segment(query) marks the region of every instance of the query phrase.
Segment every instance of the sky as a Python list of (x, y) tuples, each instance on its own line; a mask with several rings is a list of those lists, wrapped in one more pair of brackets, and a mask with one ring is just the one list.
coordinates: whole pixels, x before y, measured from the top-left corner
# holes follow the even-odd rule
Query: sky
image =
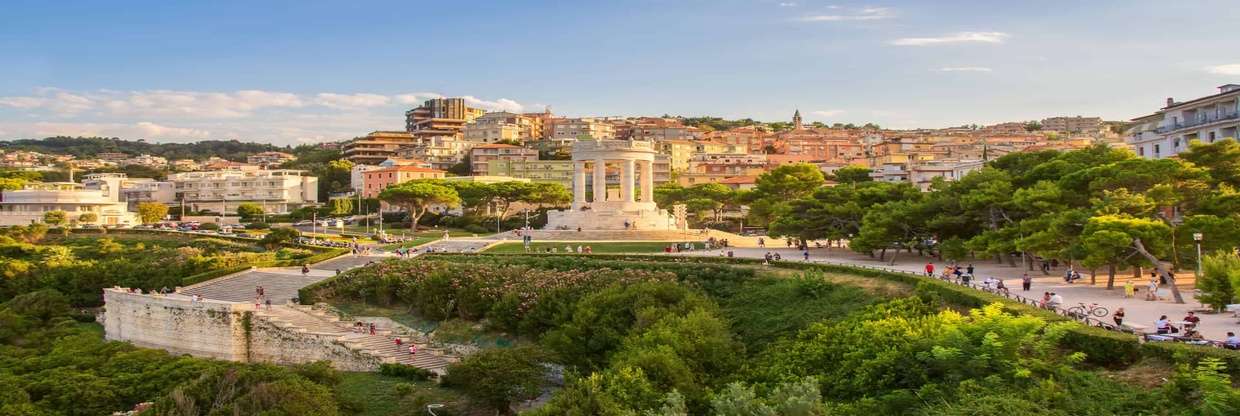
[(227, 138), (287, 145), (343, 140), (375, 130), (401, 130), (406, 110), (433, 96), (462, 96), (482, 109), (536, 112), (549, 105), (554, 113), (572, 116), (703, 115), (785, 122), (797, 108), (807, 121), (873, 123), (892, 128), (937, 127), (1039, 119), (1059, 115), (1082, 115), (1122, 121), (1156, 111), (1168, 96), (1183, 100), (1213, 94), (1218, 85), (1240, 82), (1240, 35), (1231, 22), (1240, 21), (1238, 1), (885, 1), (866, 2), (789, 0), (577, 1), (74, 1), (6, 0), (0, 15), (0, 140), (61, 135), (95, 135), (164, 142)]

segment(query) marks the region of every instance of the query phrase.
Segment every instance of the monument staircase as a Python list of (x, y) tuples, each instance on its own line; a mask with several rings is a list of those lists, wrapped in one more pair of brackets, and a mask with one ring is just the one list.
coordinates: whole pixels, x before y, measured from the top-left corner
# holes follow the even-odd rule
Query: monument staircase
[[(454, 359), (440, 355), (438, 351), (431, 348), (423, 341), (402, 336), (403, 346), (398, 351), (394, 341), (396, 337), (389, 328), (377, 328), (375, 335), (355, 332), (351, 322), (343, 322), (337, 316), (302, 305), (281, 305), (255, 310), (255, 317), (265, 320), (287, 331), (327, 337), (334, 337), (339, 344), (359, 353), (378, 358), (382, 362), (410, 365), (434, 372), (441, 375), (445, 373), (448, 366)], [(413, 341), (418, 347), (418, 351), (415, 355), (408, 354), (408, 344)]]

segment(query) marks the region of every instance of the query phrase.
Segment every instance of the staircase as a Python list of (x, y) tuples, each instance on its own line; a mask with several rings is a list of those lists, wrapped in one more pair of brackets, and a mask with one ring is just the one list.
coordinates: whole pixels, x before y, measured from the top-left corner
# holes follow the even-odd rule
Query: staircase
[[(404, 342), (400, 350), (396, 348), (393, 336), (389, 328), (377, 329), (375, 334), (353, 332), (353, 323), (340, 321), (336, 316), (301, 305), (282, 305), (256, 310), (255, 317), (266, 320), (276, 326), (288, 331), (336, 338), (337, 342), (352, 350), (375, 357), (386, 363), (397, 363), (414, 366), (443, 375), (453, 359), (439, 355), (437, 351), (425, 344), (402, 336)], [(417, 354), (411, 356), (408, 352), (409, 342), (415, 342), (418, 348)]]
[[(554, 241), (655, 241), (681, 242), (692, 241), (702, 241), (709, 237), (699, 230), (583, 230), (579, 232), (575, 230), (533, 230), (531, 231), (521, 231), (522, 235), (530, 235), (535, 242)], [(486, 237), (493, 240), (521, 241), (523, 237), (517, 235), (515, 230)]]

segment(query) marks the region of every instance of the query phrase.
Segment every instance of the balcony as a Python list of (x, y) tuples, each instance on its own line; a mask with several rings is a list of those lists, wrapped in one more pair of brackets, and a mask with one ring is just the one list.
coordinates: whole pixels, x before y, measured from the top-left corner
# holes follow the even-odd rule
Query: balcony
[(1208, 115), (1204, 117), (1199, 117), (1195, 120), (1187, 121), (1180, 123), (1162, 126), (1156, 129), (1155, 132), (1163, 134), (1178, 130), (1197, 127), (1217, 122), (1240, 119), (1240, 112), (1233, 112), (1222, 113), (1216, 116)]

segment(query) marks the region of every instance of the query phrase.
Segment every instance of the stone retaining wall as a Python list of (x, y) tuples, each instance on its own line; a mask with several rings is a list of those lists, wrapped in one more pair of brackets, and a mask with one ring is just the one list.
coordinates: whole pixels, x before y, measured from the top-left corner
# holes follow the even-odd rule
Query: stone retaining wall
[(381, 363), (381, 359), (351, 349), (337, 337), (307, 333), (280, 326), (254, 313), (251, 305), (211, 300), (192, 301), (190, 297), (179, 295), (159, 295), (131, 293), (126, 289), (110, 288), (104, 290), (105, 311), (103, 317), (106, 339), (129, 342), (140, 347), (162, 349), (172, 353), (242, 362), (263, 362), (279, 364), (297, 364), (329, 359), (337, 369), (352, 371), (375, 371)]

